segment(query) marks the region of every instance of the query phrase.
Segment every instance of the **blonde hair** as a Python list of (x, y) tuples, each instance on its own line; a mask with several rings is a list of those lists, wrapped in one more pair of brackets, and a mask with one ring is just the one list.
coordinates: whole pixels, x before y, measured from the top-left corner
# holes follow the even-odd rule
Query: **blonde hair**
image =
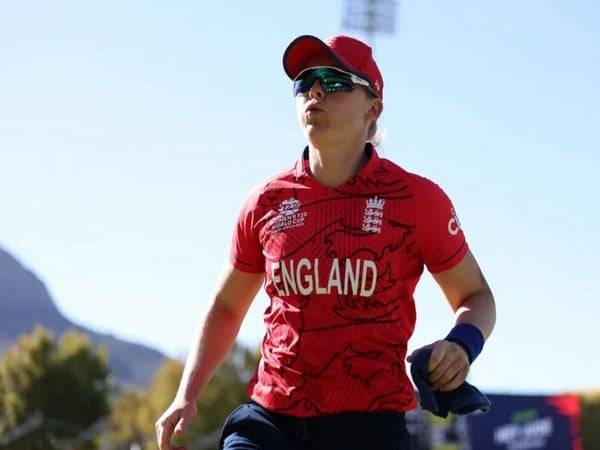
[(381, 130), (378, 129), (378, 120), (374, 120), (369, 126), (367, 134), (367, 142), (371, 143), (375, 147), (380, 146), (384, 141), (387, 134), (387, 129)]
[(367, 136), (367, 141), (371, 142), (371, 140), (375, 137), (378, 128), (377, 121), (376, 119), (375, 121), (371, 122), (368, 129)]
[[(383, 142), (387, 134), (387, 130), (379, 131), (378, 126), (378, 119), (377, 119), (370, 123), (367, 133), (367, 142), (371, 143), (375, 147), (380, 146)], [(364, 89), (372, 99), (377, 97), (369, 90)]]

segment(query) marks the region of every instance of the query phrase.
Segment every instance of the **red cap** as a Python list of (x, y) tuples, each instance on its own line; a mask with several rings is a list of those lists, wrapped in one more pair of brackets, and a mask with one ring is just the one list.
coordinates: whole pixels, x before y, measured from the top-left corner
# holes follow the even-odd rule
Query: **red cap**
[(323, 41), (314, 36), (304, 35), (297, 38), (288, 45), (283, 57), (283, 64), (285, 72), (292, 80), (304, 69), (307, 62), (311, 57), (326, 51), (339, 63), (340, 67), (361, 77), (368, 81), (379, 97), (383, 98), (383, 80), (376, 63), (373, 58), (371, 48), (360, 40), (344, 35), (333, 36)]

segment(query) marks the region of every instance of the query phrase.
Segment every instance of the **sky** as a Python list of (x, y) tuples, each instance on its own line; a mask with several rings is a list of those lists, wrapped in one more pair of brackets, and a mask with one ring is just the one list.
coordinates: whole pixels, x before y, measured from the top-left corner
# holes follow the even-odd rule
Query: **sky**
[[(281, 66), (283, 51), (296, 36), (309, 33), (322, 38), (341, 33), (367, 38), (360, 31), (341, 28), (343, 1), (251, 2), (79, 1), (58, 2), (2, 1), (0, 11), (0, 245), (43, 279), (60, 310), (71, 320), (101, 332), (153, 346), (171, 357), (185, 358), (199, 320), (210, 298), (219, 272), (227, 258), (235, 217), (247, 192), (274, 173), (293, 164), (306, 143), (297, 123), (291, 85)], [(492, 2), (413, 0), (398, 2), (394, 35), (376, 35), (371, 42), (384, 79), (384, 111), (379, 124), (388, 134), (379, 152), (399, 165), (438, 183), (453, 201), (468, 242), (493, 291), (497, 306), (497, 326), (471, 371), (470, 382), (489, 392), (544, 394), (600, 388), (599, 266), (600, 124), (600, 3), (590, 0)], [(431, 275), (425, 271), (415, 292), (418, 320), (408, 351), (444, 337), (454, 323), (451, 310)], [(269, 299), (261, 291), (251, 307), (238, 337), (246, 345), (257, 346), (265, 332), (261, 317)]]

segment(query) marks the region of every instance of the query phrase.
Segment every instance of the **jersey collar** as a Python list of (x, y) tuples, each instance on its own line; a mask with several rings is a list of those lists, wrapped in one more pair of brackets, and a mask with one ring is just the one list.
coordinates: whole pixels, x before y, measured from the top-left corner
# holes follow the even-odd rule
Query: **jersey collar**
[[(365, 150), (369, 158), (367, 162), (359, 171), (355, 176), (365, 176), (373, 170), (380, 163), (380, 158), (374, 146), (370, 143), (366, 143)], [(304, 175), (310, 175), (309, 156), (309, 149), (307, 145), (303, 150), (299, 159), (296, 163), (295, 171), (297, 179)]]

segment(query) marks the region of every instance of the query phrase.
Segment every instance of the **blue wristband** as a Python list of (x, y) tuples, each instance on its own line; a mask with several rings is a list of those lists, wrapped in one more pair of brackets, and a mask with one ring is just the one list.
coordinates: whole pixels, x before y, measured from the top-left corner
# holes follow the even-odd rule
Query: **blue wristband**
[(481, 352), (484, 344), (484, 338), (480, 330), (474, 325), (467, 323), (462, 323), (455, 326), (446, 337), (445, 340), (457, 343), (463, 347), (467, 353), (469, 358), (469, 362), (472, 363)]

